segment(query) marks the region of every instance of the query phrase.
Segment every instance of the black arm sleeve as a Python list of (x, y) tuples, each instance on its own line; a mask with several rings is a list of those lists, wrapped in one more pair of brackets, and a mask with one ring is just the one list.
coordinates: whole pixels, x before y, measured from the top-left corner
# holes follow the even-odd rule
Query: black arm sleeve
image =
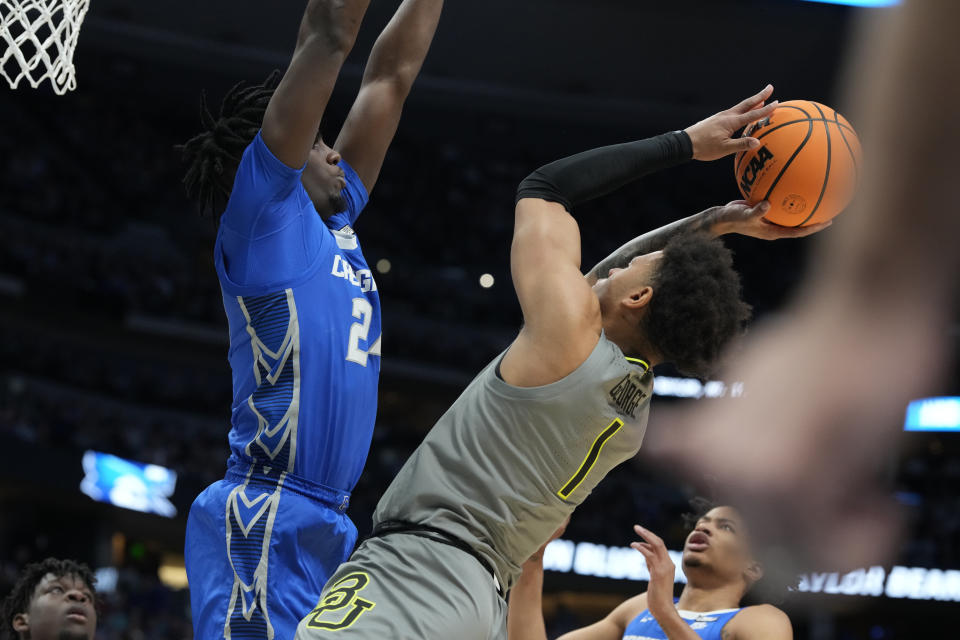
[(647, 174), (679, 164), (692, 158), (692, 144), (687, 132), (677, 131), (634, 142), (598, 148), (577, 154), (548, 164), (534, 171), (521, 182), (517, 191), (517, 201), (524, 198), (537, 198), (560, 203), (569, 211), (576, 205), (611, 192)]

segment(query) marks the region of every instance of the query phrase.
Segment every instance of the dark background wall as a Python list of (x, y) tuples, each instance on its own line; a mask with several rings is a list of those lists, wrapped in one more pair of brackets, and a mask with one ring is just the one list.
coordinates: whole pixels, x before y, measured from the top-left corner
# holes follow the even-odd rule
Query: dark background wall
[[(6, 462), (0, 470), (0, 593), (24, 563), (48, 554), (72, 556), (121, 571), (118, 592), (109, 598), (101, 637), (189, 637), (187, 600), (157, 581), (157, 569), (180, 564), (185, 514), (195, 494), (224, 473), (230, 394), (225, 325), (211, 255), (213, 224), (197, 217), (181, 191), (182, 168), (174, 148), (197, 130), (200, 90), (206, 90), (212, 104), (237, 80), (258, 80), (287, 63), (303, 4), (212, 1), (141, 3), (95, 0), (83, 28), (77, 55), (79, 90), (59, 98), (45, 90), (0, 90), (0, 367), (0, 435)], [(354, 493), (352, 516), (363, 532), (376, 500), (423, 435), (476, 371), (508, 343), (521, 321), (507, 271), (513, 189), (529, 170), (564, 153), (682, 128), (773, 82), (779, 99), (807, 98), (844, 109), (842, 62), (859, 11), (792, 0), (683, 0), (664, 4), (629, 0), (490, 2), (447, 4), (437, 37), (367, 210), (357, 226), (369, 263), (390, 259), (392, 270), (377, 275), (383, 299), (385, 351), (378, 426), (366, 473)], [(891, 481), (909, 515), (910, 531), (898, 564), (960, 570), (960, 448), (956, 437), (913, 435), (891, 457)], [(738, 197), (730, 161), (684, 166), (650, 178), (580, 210), (586, 264), (595, 262), (627, 238), (682, 216)], [(662, 532), (677, 549), (689, 487), (640, 460), (615, 471), (577, 514), (568, 537), (623, 547), (635, 520)], [(796, 594), (786, 601), (799, 638), (906, 638), (943, 628), (952, 604)], [(176, 518), (169, 520), (95, 503), (79, 493), (82, 453), (91, 448), (177, 470)], [(746, 295), (760, 321), (783, 307), (802, 275), (816, 241), (763, 242), (731, 237)], [(550, 621), (556, 631), (591, 620), (643, 584), (559, 575), (548, 576)], [(339, 84), (324, 127), (332, 139), (354, 95), (370, 45), (398, 3), (375, 0)], [(650, 429), (657, 428), (657, 407), (679, 401), (662, 396), (656, 397)], [(936, 392), (958, 394), (956, 371)], [(477, 285), (483, 272), (496, 277), (491, 290)]]

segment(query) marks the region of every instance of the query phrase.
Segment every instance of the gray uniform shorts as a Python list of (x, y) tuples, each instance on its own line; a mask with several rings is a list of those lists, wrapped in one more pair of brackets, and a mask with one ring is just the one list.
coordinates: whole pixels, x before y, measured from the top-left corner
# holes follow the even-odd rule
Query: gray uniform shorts
[(298, 625), (295, 640), (322, 638), (350, 640), (419, 640), (433, 638), (464, 640), (506, 640), (506, 603), (499, 593), (493, 575), (475, 558), (463, 550), (415, 535), (400, 532), (366, 540), (346, 563), (342, 564), (324, 586), (317, 606)]

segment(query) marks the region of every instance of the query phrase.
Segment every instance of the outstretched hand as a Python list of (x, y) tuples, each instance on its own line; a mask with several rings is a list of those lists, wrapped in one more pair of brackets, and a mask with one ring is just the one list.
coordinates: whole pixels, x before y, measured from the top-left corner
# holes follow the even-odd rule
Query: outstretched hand
[(746, 151), (757, 147), (761, 144), (757, 139), (750, 137), (732, 138), (733, 134), (751, 123), (771, 115), (778, 105), (778, 101), (763, 105), (773, 92), (773, 86), (768, 84), (763, 90), (732, 107), (707, 118), (685, 129), (691, 140), (693, 149), (693, 159), (704, 161), (715, 160), (742, 151)]
[(673, 594), (676, 570), (663, 541), (659, 536), (639, 525), (634, 525), (634, 531), (643, 540), (632, 542), (630, 546), (644, 556), (650, 576), (647, 594), (647, 604), (651, 613), (658, 620), (674, 610)]
[(787, 238), (798, 238), (808, 236), (818, 232), (830, 226), (832, 221), (801, 227), (786, 227), (768, 221), (763, 217), (769, 209), (769, 204), (766, 200), (751, 206), (746, 200), (735, 200), (725, 205), (713, 207), (701, 213), (710, 221), (710, 228), (715, 236), (734, 233), (765, 240), (775, 240)]

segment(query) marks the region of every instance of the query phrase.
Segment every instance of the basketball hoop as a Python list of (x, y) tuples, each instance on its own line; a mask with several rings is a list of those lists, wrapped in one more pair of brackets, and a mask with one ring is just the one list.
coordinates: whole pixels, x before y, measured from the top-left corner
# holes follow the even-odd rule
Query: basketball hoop
[(72, 59), (82, 22), (89, 6), (89, 0), (0, 0), (0, 39), (5, 49), (0, 55), (0, 72), (12, 88), (16, 88), (21, 80), (25, 79), (34, 89), (45, 79), (49, 79), (58, 96), (76, 88), (75, 68)]

